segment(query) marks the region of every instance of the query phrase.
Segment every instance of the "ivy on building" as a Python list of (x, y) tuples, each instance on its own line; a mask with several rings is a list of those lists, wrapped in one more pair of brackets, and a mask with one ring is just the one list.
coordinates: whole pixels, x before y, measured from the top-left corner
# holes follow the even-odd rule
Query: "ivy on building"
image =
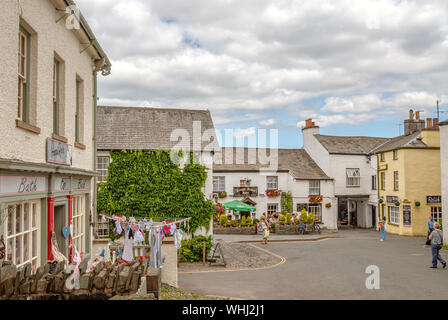
[(193, 157), (190, 153), (190, 161), (181, 169), (179, 165), (171, 161), (170, 151), (158, 150), (151, 151), (134, 150), (130, 151), (111, 151), (112, 162), (109, 166), (107, 182), (100, 184), (98, 190), (97, 205), (99, 211), (103, 211), (110, 215), (144, 218), (151, 218), (176, 219), (191, 217), (189, 224), (190, 232), (194, 232), (198, 227), (204, 227), (208, 230), (214, 207), (213, 202), (204, 198), (203, 189), (207, 176), (207, 168), (193, 161)]
[(289, 190), (288, 192), (282, 193), (281, 198), (281, 210), (282, 214), (291, 213), (293, 212), (293, 201), (292, 194)]

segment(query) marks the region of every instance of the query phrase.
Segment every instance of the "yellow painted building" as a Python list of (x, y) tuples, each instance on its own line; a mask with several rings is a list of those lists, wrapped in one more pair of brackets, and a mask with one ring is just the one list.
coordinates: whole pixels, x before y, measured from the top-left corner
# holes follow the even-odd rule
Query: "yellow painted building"
[[(386, 232), (400, 235), (419, 236), (427, 236), (427, 221), (431, 215), (437, 220), (442, 218), (441, 196), (440, 138), (437, 119), (427, 119), (426, 129), (424, 122), (417, 117), (417, 121), (413, 119), (413, 111), (409, 120), (405, 121), (405, 135), (394, 138), (373, 151), (378, 157), (378, 183), (379, 205), (379, 219), (386, 215), (387, 221)], [(409, 122), (414, 124), (418, 121), (420, 128), (409, 126)]]

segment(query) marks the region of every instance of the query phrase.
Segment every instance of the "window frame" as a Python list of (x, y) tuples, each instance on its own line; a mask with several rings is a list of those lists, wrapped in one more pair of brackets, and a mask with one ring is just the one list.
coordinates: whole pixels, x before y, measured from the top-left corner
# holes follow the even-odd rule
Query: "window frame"
[[(18, 34), (19, 38), (18, 49), (18, 101), (17, 99), (18, 115), (17, 113), (19, 119), (26, 123), (30, 123), (30, 89), (31, 57), (31, 34), (24, 28), (20, 24)], [(23, 44), (25, 48), (23, 50), (22, 44), (22, 40), (24, 40)]]
[(385, 191), (386, 189), (386, 172), (381, 172), (380, 175), (381, 181), (380, 179), (381, 185), (381, 187), (380, 185), (382, 191)]
[(85, 243), (86, 235), (86, 231), (85, 229), (86, 223), (85, 219), (86, 215), (86, 195), (74, 195), (72, 201), (72, 221), (73, 229), (72, 240), (72, 244), (78, 252), (82, 253), (85, 252), (86, 245)]
[[(433, 220), (438, 222), (439, 218), (440, 220), (444, 217), (442, 217), (443, 210), (442, 212), (442, 207), (440, 206), (431, 206), (431, 215), (433, 218)], [(435, 218), (435, 214), (440, 217), (437, 219)], [(438, 212), (433, 212), (436, 211)]]
[(393, 150), (393, 160), (398, 160), (398, 150)]
[[(315, 221), (322, 222), (322, 204), (320, 203), (318, 204), (308, 204), (308, 208), (307, 212), (309, 213), (313, 213), (315, 220)], [(318, 210), (312, 210), (312, 208), (316, 208)]]
[[(110, 164), (110, 156), (97, 156), (97, 166), (96, 170), (102, 174), (100, 175), (102, 176), (98, 177), (98, 182), (107, 182), (108, 174), (108, 168)], [(106, 164), (106, 167), (101, 167), (105, 165), (103, 164)], [(105, 162), (102, 160), (106, 160)]]
[(61, 62), (55, 57), (54, 56), (53, 65), (53, 133), (57, 135), (61, 135), (60, 128), (60, 123), (59, 119), (60, 113), (60, 76)]
[(372, 190), (376, 190), (374, 191), (378, 190), (378, 176), (376, 175), (372, 175)]
[(400, 207), (394, 206), (388, 206), (389, 216), (389, 223), (395, 225), (400, 225)]
[(380, 162), (385, 162), (385, 154), (386, 153), (382, 152), (380, 154)]
[[(225, 192), (225, 176), (213, 176), (213, 193)], [(215, 185), (215, 181), (217, 181), (217, 185)], [(217, 186), (217, 188), (214, 187)]]
[[(352, 188), (356, 188), (361, 186), (361, 182), (360, 169), (358, 168), (346, 168), (346, 187)], [(353, 174), (351, 177), (349, 174), (351, 169), (352, 171), (353, 169)], [(350, 182), (352, 181), (359, 182), (356, 184), (351, 184)], [(357, 172), (357, 176), (356, 174)]]
[[(317, 195), (321, 195), (321, 185), (320, 180), (309, 180), (309, 194), (310, 196)], [(316, 191), (317, 189), (317, 193)]]
[(76, 99), (75, 120), (75, 142), (81, 143), (83, 142), (81, 138), (81, 106), (81, 95), (82, 97), (81, 91), (83, 86), (82, 81), (83, 80), (77, 77), (76, 80)]
[[(272, 213), (278, 212), (279, 204), (277, 203), (269, 203), (267, 204), (267, 208), (266, 212), (269, 216), (269, 214), (274, 214)], [(272, 209), (275, 207), (275, 210)]]
[[(266, 178), (266, 189), (267, 191), (274, 190), (278, 190), (278, 176), (269, 176), (267, 177)], [(270, 181), (270, 179), (276, 180), (274, 182)], [(274, 186), (275, 184), (275, 187), (271, 187)]]
[(399, 191), (399, 173), (398, 171), (394, 171), (394, 191)]

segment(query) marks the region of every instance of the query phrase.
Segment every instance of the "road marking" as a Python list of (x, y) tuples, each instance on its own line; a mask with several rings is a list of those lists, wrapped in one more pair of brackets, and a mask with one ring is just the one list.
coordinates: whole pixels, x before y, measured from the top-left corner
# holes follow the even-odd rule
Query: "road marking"
[(271, 269), (279, 266), (285, 263), (287, 259), (283, 257), (267, 250), (256, 246), (251, 244), (248, 244), (248, 245), (265, 252), (280, 259), (281, 259), (281, 261), (275, 265), (263, 267), (255, 268), (246, 268), (227, 270), (216, 270), (196, 271), (191, 271), (177, 272), (180, 274), (188, 274), (209, 273), (230, 272), (243, 271), (247, 271), (262, 270)]

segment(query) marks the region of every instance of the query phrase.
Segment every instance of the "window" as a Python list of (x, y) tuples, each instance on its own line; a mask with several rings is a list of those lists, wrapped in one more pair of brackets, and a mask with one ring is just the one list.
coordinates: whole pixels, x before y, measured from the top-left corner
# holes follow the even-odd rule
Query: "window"
[(398, 171), (395, 171), (394, 174), (394, 190), (399, 190), (399, 176)]
[(29, 122), (29, 94), (30, 86), (29, 82), (30, 76), (30, 34), (24, 29), (20, 27), (19, 35), (18, 54), (18, 118), (25, 122)]
[(33, 270), (40, 266), (40, 259), (39, 257), (41, 248), (40, 245), (40, 221), (41, 217), (40, 212), (40, 201), (27, 201), (18, 203), (6, 204), (5, 207), (7, 211), (5, 224), (4, 225), (6, 229), (4, 233), (6, 236), (5, 242), (6, 248), (6, 260), (11, 261), (19, 268), (28, 263), (31, 263)]
[(272, 214), (278, 211), (278, 204), (268, 204), (267, 207), (267, 212), (268, 216), (270, 214)]
[(400, 212), (399, 207), (388, 207), (389, 209), (389, 221), (392, 225), (393, 224), (399, 225), (400, 223)]
[(213, 177), (213, 192), (216, 193), (221, 192), (225, 192), (225, 177), (219, 176), (215, 176), (217, 177)]
[(385, 153), (383, 152), (381, 153), (380, 154), (380, 161), (383, 162), (385, 161)]
[(383, 190), (384, 191), (386, 187), (386, 176), (385, 172), (381, 172), (380, 177), (381, 175), (381, 190)]
[(72, 242), (77, 251), (81, 253), (85, 251), (85, 204), (86, 198), (85, 194), (80, 196), (74, 196), (72, 205), (73, 207), (72, 215), (73, 233), (72, 238)]
[(59, 104), (60, 101), (59, 96), (59, 87), (60, 73), (59, 75), (60, 69), (60, 62), (55, 59), (54, 58), (53, 69), (53, 133), (60, 135), (59, 120), (59, 113), (60, 115)]
[(79, 143), (83, 143), (83, 117), (84, 111), (83, 113), (84, 101), (83, 91), (84, 89), (84, 83), (80, 78), (76, 78), (76, 101), (75, 122), (75, 141)]
[(272, 176), (274, 177), (267, 177), (267, 190), (277, 190), (278, 188), (278, 177)]
[(108, 173), (108, 167), (110, 163), (110, 159), (109, 157), (101, 156), (102, 157), (97, 157), (97, 172), (98, 170), (101, 175), (98, 179), (98, 182), (105, 182), (107, 181)]
[(396, 160), (398, 159), (398, 150), (394, 150), (393, 153), (393, 159)]
[(442, 219), (442, 207), (431, 207), (431, 216), (433, 217), (434, 221), (438, 221)]
[(347, 181), (346, 183), (347, 187), (359, 187), (360, 185), (360, 174), (359, 169), (346, 169)]
[(308, 212), (313, 214), (316, 222), (317, 221), (322, 222), (322, 209), (321, 211), (322, 205), (320, 204), (309, 204), (308, 208)]
[(320, 181), (318, 180), (313, 180), (309, 181), (309, 195), (320, 195)]
[(377, 175), (373, 175), (372, 178), (372, 190), (377, 190)]

